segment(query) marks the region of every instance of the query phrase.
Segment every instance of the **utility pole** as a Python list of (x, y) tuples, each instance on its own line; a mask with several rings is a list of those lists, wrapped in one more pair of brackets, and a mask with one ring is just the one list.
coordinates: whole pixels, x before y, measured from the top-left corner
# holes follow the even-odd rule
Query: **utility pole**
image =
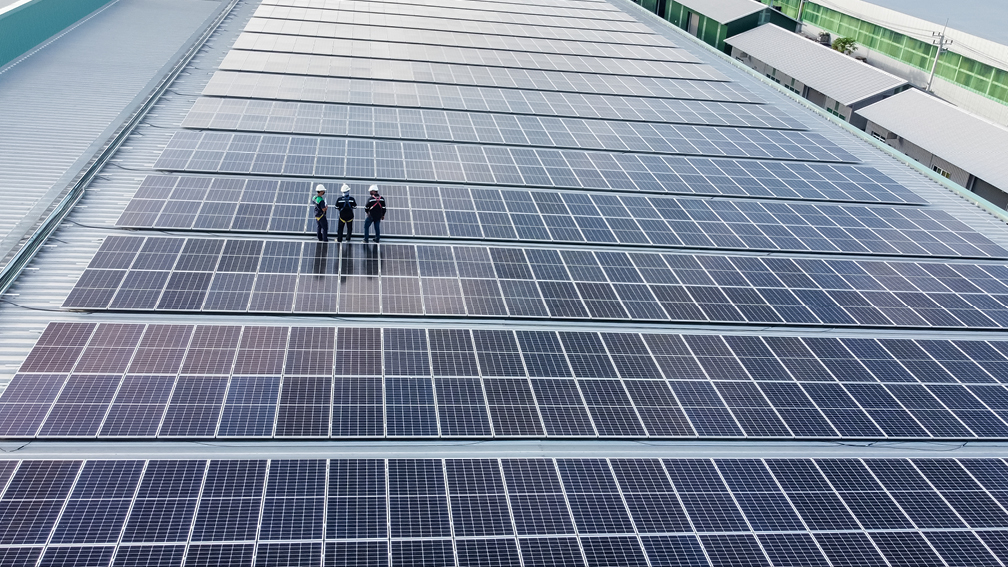
[(804, 5), (806, 0), (799, 0), (799, 4), (796, 16), (796, 19), (798, 23), (798, 27), (797, 32), (801, 32), (803, 27), (802, 22), (802, 16)]
[(932, 32), (932, 36), (938, 38), (932, 40), (932, 43), (937, 46), (935, 57), (932, 66), (926, 88), (926, 92), (930, 92), (933, 80), (935, 75), (939, 57), (942, 52), (947, 51), (946, 46), (953, 43), (951, 39), (947, 40), (945, 38), (945, 34), (947, 27), (947, 21), (941, 32)]

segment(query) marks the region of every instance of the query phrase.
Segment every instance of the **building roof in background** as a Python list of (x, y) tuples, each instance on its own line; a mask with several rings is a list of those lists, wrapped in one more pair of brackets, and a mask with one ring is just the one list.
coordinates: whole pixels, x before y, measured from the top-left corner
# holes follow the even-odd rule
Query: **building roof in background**
[(940, 0), (873, 0), (869, 2), (862, 0), (831, 0), (825, 3), (821, 0), (816, 2), (843, 13), (907, 35), (928, 43), (932, 41), (932, 33), (941, 31), (948, 19), (946, 37), (955, 41), (948, 50), (1004, 69), (1008, 58), (1008, 35), (1004, 23), (1008, 8), (1002, 0), (973, 0), (968, 3), (968, 9)]
[(761, 11), (767, 6), (755, 0), (675, 0), (680, 4), (720, 23), (728, 23)]
[(1008, 130), (958, 108), (949, 103), (916, 89), (912, 89), (857, 110), (858, 114), (951, 163), (992, 184), (1003, 190), (1008, 190), (1008, 164), (1003, 155), (1003, 148), (1008, 147)]
[(907, 84), (906, 80), (871, 66), (774, 25), (764, 25), (728, 38), (725, 42), (847, 106), (891, 89)]
[(1002, 44), (1008, 44), (1008, 32), (1003, 23), (1008, 20), (1008, 4), (1001, 0), (971, 0), (970, 9), (965, 10), (945, 0), (871, 0), (870, 3), (888, 9), (904, 13), (929, 22), (940, 24), (948, 20), (948, 25), (957, 30)]

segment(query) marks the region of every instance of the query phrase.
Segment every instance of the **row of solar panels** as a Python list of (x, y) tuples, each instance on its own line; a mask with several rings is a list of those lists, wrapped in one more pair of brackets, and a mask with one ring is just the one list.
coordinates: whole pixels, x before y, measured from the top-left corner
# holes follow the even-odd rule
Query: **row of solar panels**
[(486, 566), (512, 565), (591, 566), (780, 566), (997, 565), (1008, 559), (1008, 518), (1003, 480), (1008, 473), (1000, 460), (939, 459), (923, 460), (684, 460), (678, 459), (332, 460), (300, 461), (9, 461), (0, 465), (0, 474), (10, 482), (0, 501), (13, 520), (0, 528), (0, 560), (6, 565), (173, 565), (381, 565)]
[[(407, 138), (486, 143), (503, 143), (516, 140), (522, 145), (570, 145), (572, 135), (578, 147), (602, 147), (606, 149), (650, 149), (641, 139), (638, 130), (648, 127), (629, 128), (629, 124), (673, 123), (729, 127), (784, 128), (803, 128), (797, 120), (776, 116), (761, 105), (651, 99), (627, 99), (620, 97), (595, 97), (595, 101), (608, 117), (568, 117), (577, 112), (563, 93), (549, 93), (555, 104), (562, 104), (558, 115), (542, 93), (527, 91), (538, 106), (545, 106), (545, 112), (496, 114), (475, 110), (450, 110), (388, 107), (200, 97), (182, 122), (185, 128), (335, 135), (373, 135), (390, 138)], [(579, 97), (580, 107), (596, 115), (600, 112)], [(511, 98), (532, 109), (519, 90)], [(618, 109), (611, 108), (613, 103), (623, 103)], [(481, 95), (479, 101), (485, 106), (485, 101)]]
[[(299, 54), (235, 51), (228, 54), (219, 66), (219, 70), (260, 73), (274, 71), (288, 75), (387, 80), (505, 88), (518, 88), (534, 90), (644, 96), (657, 93), (664, 97), (688, 87), (683, 82), (722, 82), (725, 76), (708, 66), (685, 63), (665, 63), (669, 67), (675, 67), (679, 77), (642, 77), (626, 75), (592, 74), (570, 71), (556, 71), (515, 67), (481, 67), (449, 63), (418, 61), (403, 61), (381, 58), (362, 58)], [(714, 87), (695, 85), (701, 89)]]
[[(377, 10), (369, 9), (377, 5), (369, 2), (348, 2), (345, 8), (341, 5), (304, 7), (269, 3), (261, 4), (256, 11), (256, 17), (298, 21), (341, 23), (366, 21), (375, 25), (399, 27), (403, 21), (413, 26), (447, 30), (462, 30), (468, 32), (616, 44), (674, 47), (671, 41), (655, 34), (649, 27), (632, 19), (611, 20), (606, 18), (551, 18), (547, 16), (518, 15), (513, 11), (489, 11), (409, 4), (409, 10), (386, 10), (382, 4)], [(516, 20), (530, 18), (541, 23)]]
[[(340, 21), (334, 18), (366, 14), (376, 16), (376, 20), (398, 16), (415, 18), (446, 19), (460, 22), (460, 28), (466, 22), (475, 22), (485, 24), (500, 24), (506, 29), (525, 27), (540, 28), (556, 28), (558, 33), (603, 32), (590, 39), (602, 42), (606, 36), (615, 39), (617, 43), (633, 44), (638, 34), (652, 36), (654, 32), (647, 26), (619, 11), (608, 10), (606, 15), (613, 14), (612, 18), (601, 17), (597, 12), (587, 18), (585, 13), (552, 14), (510, 9), (485, 9), (478, 5), (443, 4), (439, 5), (393, 2), (388, 4), (365, 1), (350, 1), (338, 3), (318, 3), (308, 6), (298, 2), (280, 1), (260, 4), (256, 12), (256, 17), (270, 17), (291, 20), (301, 19), (305, 20)], [(650, 43), (673, 46), (669, 40), (655, 37)], [(408, 10), (398, 9), (400, 5), (410, 6)]]
[(116, 437), (565, 437), (992, 438), (1008, 438), (1008, 392), (1000, 384), (1008, 367), (1006, 343), (779, 337), (609, 334), (440, 329), (312, 328), (112, 324), (51, 324), (0, 399), (0, 435), (19, 438)]
[(531, 378), (464, 378), (235, 376), (171, 375), (17, 374), (0, 402), (0, 436), (10, 439), (361, 439), (615, 438), (620, 439), (885, 439), (1008, 440), (1008, 393), (1003, 386), (801, 383), (718, 381), (705, 382), (646, 380)]
[[(407, 107), (424, 106), (462, 110), (529, 111), (517, 101), (519, 95), (548, 97), (553, 94), (566, 97), (583, 96), (589, 101), (596, 97), (625, 96), (722, 102), (762, 102), (758, 98), (735, 83), (704, 81), (641, 78), (633, 89), (623, 85), (611, 85), (606, 88), (564, 89), (559, 85), (549, 90), (543, 90), (533, 84), (511, 85), (477, 85), (425, 82), (401, 82), (389, 79), (350, 78), (253, 73), (217, 70), (202, 92), (207, 96), (220, 96), (336, 103), (373, 104)], [(508, 103), (496, 102), (503, 98)], [(515, 93), (509, 98), (506, 93)]]
[(107, 238), (64, 302), (64, 307), (80, 309), (273, 312), (472, 316), (665, 321), (854, 326), (998, 328), (1008, 325), (1008, 294), (1003, 283), (1008, 267), (998, 264), (951, 264), (918, 262), (693, 255), (431, 245), (345, 244), (311, 242), (115, 236)]
[[(1006, 251), (940, 209), (820, 205), (742, 200), (707, 200), (564, 192), (560, 193), (506, 189), (382, 185), (380, 189), (390, 210), (381, 227), (383, 235), (655, 246), (666, 247), (705, 247), (722, 249), (810, 251), (836, 253), (983, 257), (1008, 255)], [(179, 176), (147, 176), (116, 223), (125, 227), (302, 234), (316, 232), (314, 208), (306, 204), (314, 189), (310, 182)], [(354, 183), (350, 195), (361, 199), (355, 212), (358, 222), (363, 223), (367, 187)], [(328, 196), (331, 223), (338, 220), (336, 184), (331, 184), (332, 194)]]
[[(528, 159), (541, 162), (533, 148), (605, 151), (602, 157), (622, 152), (663, 155), (688, 155), (838, 162), (857, 162), (856, 158), (819, 135), (803, 131), (598, 121), (558, 118), (541, 123), (534, 117), (498, 115), (513, 123), (511, 128), (502, 128), (492, 121), (478, 126), (461, 124), (453, 130), (448, 124), (348, 120), (342, 127), (336, 119), (328, 123), (337, 137), (312, 138), (281, 136), (262, 137), (248, 134), (233, 135), (224, 133), (177, 132), (155, 168), (230, 171), (233, 167), (223, 160), (225, 152), (249, 153), (249, 164), (268, 155), (279, 155), (279, 165), (283, 166), (285, 156), (297, 156), (305, 169), (300, 173), (310, 175), (317, 161), (338, 157), (394, 160), (397, 155), (364, 151), (365, 147), (374, 147), (372, 138), (388, 141), (402, 140), (405, 160), (425, 160), (423, 146), (440, 160), (454, 156), (456, 161), (500, 165), (499, 160), (489, 160), (496, 154), (529, 155), (527, 160), (515, 162), (520, 165), (531, 165)], [(368, 144), (360, 145), (362, 153), (349, 152), (348, 141), (366, 137)], [(572, 165), (554, 152), (557, 159), (543, 163), (560, 168)], [(463, 114), (468, 122), (472, 116), (488, 120), (485, 114)], [(265, 131), (269, 123), (263, 120), (258, 131)], [(183, 153), (187, 150), (202, 150), (201, 154)], [(497, 148), (500, 143), (514, 149)], [(456, 142), (450, 145), (435, 142)], [(181, 161), (187, 155), (191, 160)]]
[(292, 18), (299, 14), (314, 13), (318, 10), (334, 10), (373, 13), (399, 12), (404, 11), (397, 6), (409, 6), (417, 10), (412, 14), (440, 14), (450, 10), (452, 17), (457, 17), (461, 20), (506, 21), (530, 25), (542, 25), (550, 27), (572, 27), (586, 29), (637, 30), (647, 33), (652, 33), (648, 28), (643, 26), (627, 14), (613, 7), (596, 2), (588, 3), (566, 3), (550, 5), (535, 5), (524, 3), (510, 3), (463, 1), (451, 1), (442, 3), (398, 1), (376, 3), (365, 0), (354, 0), (342, 2), (326, 1), (310, 3), (289, 0), (271, 0), (259, 4), (264, 7), (292, 8), (284, 17)]
[[(833, 164), (733, 160), (593, 152), (465, 147), (461, 155), (467, 159), (452, 163), (444, 151), (459, 151), (453, 146), (390, 142), (353, 139), (296, 138), (242, 134), (178, 132), (159, 160), (163, 169), (182, 169), (195, 162), (196, 168), (235, 173), (267, 173), (277, 175), (309, 175), (315, 166), (331, 171), (373, 171), (377, 167), (383, 175), (379, 178), (405, 179), (403, 172), (408, 157), (410, 171), (421, 176), (409, 181), (419, 182), (447, 175), (470, 177), (477, 182), (489, 181), (488, 175), (515, 182), (516, 186), (536, 186), (664, 193), (741, 196), (805, 200), (856, 201), (869, 203), (922, 204), (922, 199), (874, 169)], [(309, 162), (308, 158), (321, 151), (331, 155)], [(437, 150), (437, 172), (432, 147)]]
[[(201, 112), (194, 107), (185, 120), (186, 128), (262, 132), (285, 134), (315, 134), (372, 138), (470, 143), (574, 149), (660, 153), (746, 156), (769, 144), (770, 148), (761, 154), (781, 156), (778, 141), (769, 142), (760, 134), (765, 131), (781, 132), (786, 130), (751, 129), (685, 124), (668, 124), (522, 115), (404, 109), (377, 109), (376, 113), (367, 107), (344, 107), (332, 116), (302, 117), (282, 112), (249, 114)], [(717, 128), (718, 132), (696, 131), (701, 128)]]
[[(468, 65), (482, 67), (514, 68), (595, 74), (668, 78), (684, 78), (683, 70), (687, 65), (700, 63), (696, 57), (686, 51), (677, 51), (667, 60), (651, 60), (639, 58), (624, 58), (612, 55), (601, 56), (548, 53), (491, 48), (480, 48), (431, 44), (431, 40), (411, 42), (394, 34), (385, 38), (354, 38), (341, 35), (327, 38), (319, 33), (296, 35), (256, 32), (246, 30), (235, 42), (230, 55), (240, 51), (282, 53), (336, 57), (358, 57), (368, 59), (382, 59), (398, 61), (431, 62)], [(411, 27), (422, 27), (422, 23), (409, 22)], [(685, 77), (692, 77), (696, 74), (686, 70)]]
[[(366, 108), (379, 115), (398, 108), (400, 115), (420, 111), (414, 108), (434, 108), (455, 111), (486, 112), (595, 119), (722, 125), (727, 126), (755, 126), (802, 129), (803, 123), (772, 106), (697, 99), (646, 98), (542, 91), (402, 83), (379, 83), (361, 85), (367, 94), (374, 93), (379, 98), (370, 100), (364, 99), (364, 104), (382, 105), (376, 108), (359, 104), (350, 108)], [(327, 99), (316, 102), (298, 102), (272, 99), (280, 97), (254, 97), (260, 100), (204, 96), (196, 100), (183, 125), (202, 123), (214, 128), (217, 120), (246, 131), (259, 124), (260, 115), (287, 125), (287, 118), (294, 117), (295, 131), (311, 133), (328, 133), (330, 120), (342, 118), (344, 106)], [(315, 100), (311, 97), (296, 97), (306, 101)], [(355, 97), (361, 95), (353, 88)]]
[(448, 48), (457, 47), (549, 54), (629, 59), (653, 61), (681, 61), (689, 55), (676, 47), (617, 44), (607, 44), (551, 38), (547, 39), (526, 36), (474, 33), (457, 30), (431, 29), (422, 25), (430, 21), (414, 21), (416, 27), (389, 27), (352, 22), (336, 24), (329, 22), (312, 22), (307, 27), (304, 21), (259, 17), (253, 17), (243, 30), (248, 33), (261, 33), (296, 36), (301, 37), (348, 38), (367, 37), (373, 40), (444, 46)]
[[(387, 2), (388, 5), (425, 6), (437, 6), (468, 10), (499, 12), (517, 15), (523, 14), (553, 16), (559, 22), (570, 22), (571, 18), (582, 19), (599, 19), (609, 21), (633, 21), (628, 15), (611, 6), (598, 2), (559, 2), (530, 4), (523, 3), (466, 0), (455, 0), (443, 2), (413, 2), (405, 1)], [(311, 4), (310, 8), (342, 9), (344, 5), (351, 6), (356, 5), (356, 1), (346, 2), (318, 1)], [(308, 7), (302, 2), (292, 2), (285, 0), (269, 0), (261, 5), (274, 6)], [(355, 9), (369, 11), (366, 6)]]
[(414, 329), (358, 327), (298, 327), (109, 323), (50, 323), (20, 369), (22, 373), (174, 374), (235, 375), (324, 375), (409, 376), (557, 377), (692, 380), (734, 380), (908, 384), (982, 384), (1008, 383), (1008, 344), (1003, 341), (874, 338), (849, 338), (729, 335), (692, 335), (489, 330), (448, 328)]

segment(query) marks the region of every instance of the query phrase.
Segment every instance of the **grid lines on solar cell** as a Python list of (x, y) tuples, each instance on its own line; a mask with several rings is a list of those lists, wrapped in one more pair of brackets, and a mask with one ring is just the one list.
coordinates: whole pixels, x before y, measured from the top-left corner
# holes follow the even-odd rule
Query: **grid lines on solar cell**
[[(397, 328), (145, 325), (52, 323), (36, 348), (41, 351), (77, 344), (73, 362), (61, 373), (53, 373), (41, 355), (31, 355), (0, 399), (0, 414), (7, 422), (7, 438), (252, 438), (513, 437), (708, 438), (1002, 439), (1008, 436), (1008, 395), (1004, 391), (1005, 344), (998, 341), (879, 339), (782, 336), (703, 335)], [(159, 356), (171, 365), (158, 364), (153, 373), (136, 371)], [(152, 341), (168, 341), (164, 353), (149, 353)], [(99, 355), (105, 367), (88, 367)]]
[[(386, 100), (375, 101), (374, 106), (345, 105), (323, 99), (316, 102), (309, 96), (299, 96), (297, 102), (262, 96), (250, 97), (258, 100), (205, 96), (197, 99), (182, 125), (188, 128), (324, 135), (346, 135), (349, 131), (350, 112), (364, 112), (364, 118), (371, 114), (375, 132), (404, 134), (404, 128), (421, 135), (424, 123), (439, 124), (473, 135), (493, 136), (492, 129), (497, 128), (494, 115), (538, 116), (541, 125), (563, 125), (562, 119), (603, 119), (639, 122), (792, 129), (804, 129), (800, 122), (772, 106), (733, 101), (638, 97), (476, 87), (457, 87), (445, 85), (429, 85), (422, 100), (416, 89), (422, 85), (404, 84), (408, 89), (397, 84)], [(382, 83), (369, 85), (371, 90), (381, 87)], [(214, 79), (207, 88), (213, 90)]]
[[(226, 240), (215, 271), (190, 272), (179, 270), (185, 246), (203, 247), (203, 239), (113, 236), (107, 239), (64, 303), (65, 308), (226, 312), (367, 313), (393, 315), (438, 315), (661, 320), (767, 324), (955, 328), (1002, 328), (1008, 321), (1008, 294), (1002, 281), (1008, 273), (1003, 265), (898, 261), (747, 257), (564, 250), (491, 248), (466, 246), (349, 244), (345, 246), (246, 240)], [(144, 241), (129, 269), (105, 269), (109, 250), (122, 246), (125, 239)], [(184, 296), (172, 295), (172, 280), (196, 273), (204, 275), (199, 286), (190, 286)], [(143, 250), (170, 245), (173, 252), (149, 254)], [(137, 281), (149, 282), (138, 290)]]
[[(458, 84), (454, 77), (436, 76), (425, 82), (399, 82), (395, 77), (369, 78), (354, 75), (347, 71), (341, 76), (314, 76), (265, 74), (245, 71), (218, 70), (211, 78), (203, 92), (205, 96), (270, 100), (287, 99), (306, 102), (371, 104), (401, 107), (425, 107), (464, 110), (515, 112), (529, 108), (528, 96), (561, 96), (574, 102), (570, 106), (580, 107), (589, 106), (594, 97), (644, 97), (678, 101), (707, 101), (715, 103), (738, 103), (757, 104), (762, 101), (736, 83), (685, 79), (638, 77), (632, 84), (614, 76), (604, 77), (585, 76), (575, 87), (558, 74), (546, 74), (547, 79), (532, 84), (512, 70), (466, 78), (464, 83)], [(526, 96), (508, 96), (517, 91), (536, 93)], [(523, 79), (515, 85), (515, 78)], [(584, 99), (572, 98), (586, 95)]]
[[(527, 191), (445, 187), (389, 186), (382, 189), (387, 202), (400, 204), (383, 224), (385, 236), (439, 237), (605, 244), (639, 246), (808, 251), (835, 254), (870, 254), (916, 256), (1005, 256), (1005, 251), (947, 214), (937, 210), (738, 201), (705, 201), (659, 197), (570, 193), (553, 194)], [(216, 190), (222, 179), (147, 177), (117, 223), (125, 227), (301, 234), (314, 226), (309, 207), (297, 203), (309, 189), (309, 184), (284, 181), (278, 182), (250, 183), (243, 189)], [(186, 256), (209, 261), (219, 243), (206, 243), (186, 251)], [(192, 179), (209, 186), (195, 193), (171, 188), (178, 179), (179, 185), (192, 183)], [(175, 284), (183, 295), (188, 286), (199, 284), (190, 277)], [(237, 208), (218, 200), (235, 200), (235, 191), (241, 192)], [(226, 217), (218, 211), (218, 204), (229, 207)], [(198, 268), (194, 260), (190, 260), (189, 269)], [(116, 265), (111, 258), (103, 263)]]
[[(659, 188), (666, 179), (674, 183), (679, 179), (668, 174), (687, 156), (722, 158), (756, 158), (818, 164), (857, 164), (855, 158), (811, 132), (779, 131), (772, 137), (758, 130), (738, 128), (725, 133), (710, 127), (664, 125), (658, 130), (627, 135), (642, 140), (623, 150), (599, 143), (594, 135), (581, 146), (568, 132), (569, 143), (556, 143), (545, 136), (538, 145), (530, 144), (524, 134), (510, 145), (486, 145), (422, 141), (341, 137), (316, 138), (238, 133), (181, 131), (175, 134), (155, 164), (155, 169), (188, 172), (362, 179), (381, 179), (387, 181), (444, 182), (537, 187), (588, 188), (662, 192)], [(679, 133), (687, 127), (691, 132)]]
[(3, 468), (3, 510), (34, 510), (5, 527), (1, 552), (6, 563), (42, 558), (46, 563), (103, 564), (175, 564), (184, 554), (190, 561), (269, 564), (276, 562), (335, 565), (348, 562), (386, 565), (390, 554), (396, 561), (488, 562), (492, 564), (581, 565), (607, 561), (622, 565), (759, 565), (964, 564), (995, 565), (1004, 558), (1004, 534), (1008, 525), (1002, 495), (1007, 464), (998, 459), (539, 459), (370, 459), (215, 461), (9, 461)]

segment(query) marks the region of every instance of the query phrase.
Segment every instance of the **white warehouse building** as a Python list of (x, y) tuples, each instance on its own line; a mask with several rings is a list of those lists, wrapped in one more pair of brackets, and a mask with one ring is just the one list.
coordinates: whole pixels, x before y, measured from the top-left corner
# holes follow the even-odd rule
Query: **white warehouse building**
[(1008, 208), (1008, 163), (1005, 159), (1004, 148), (1008, 146), (1008, 130), (915, 88), (859, 109), (857, 113), (866, 121), (865, 130), (874, 137), (885, 142), (933, 170), (1002, 208)]

